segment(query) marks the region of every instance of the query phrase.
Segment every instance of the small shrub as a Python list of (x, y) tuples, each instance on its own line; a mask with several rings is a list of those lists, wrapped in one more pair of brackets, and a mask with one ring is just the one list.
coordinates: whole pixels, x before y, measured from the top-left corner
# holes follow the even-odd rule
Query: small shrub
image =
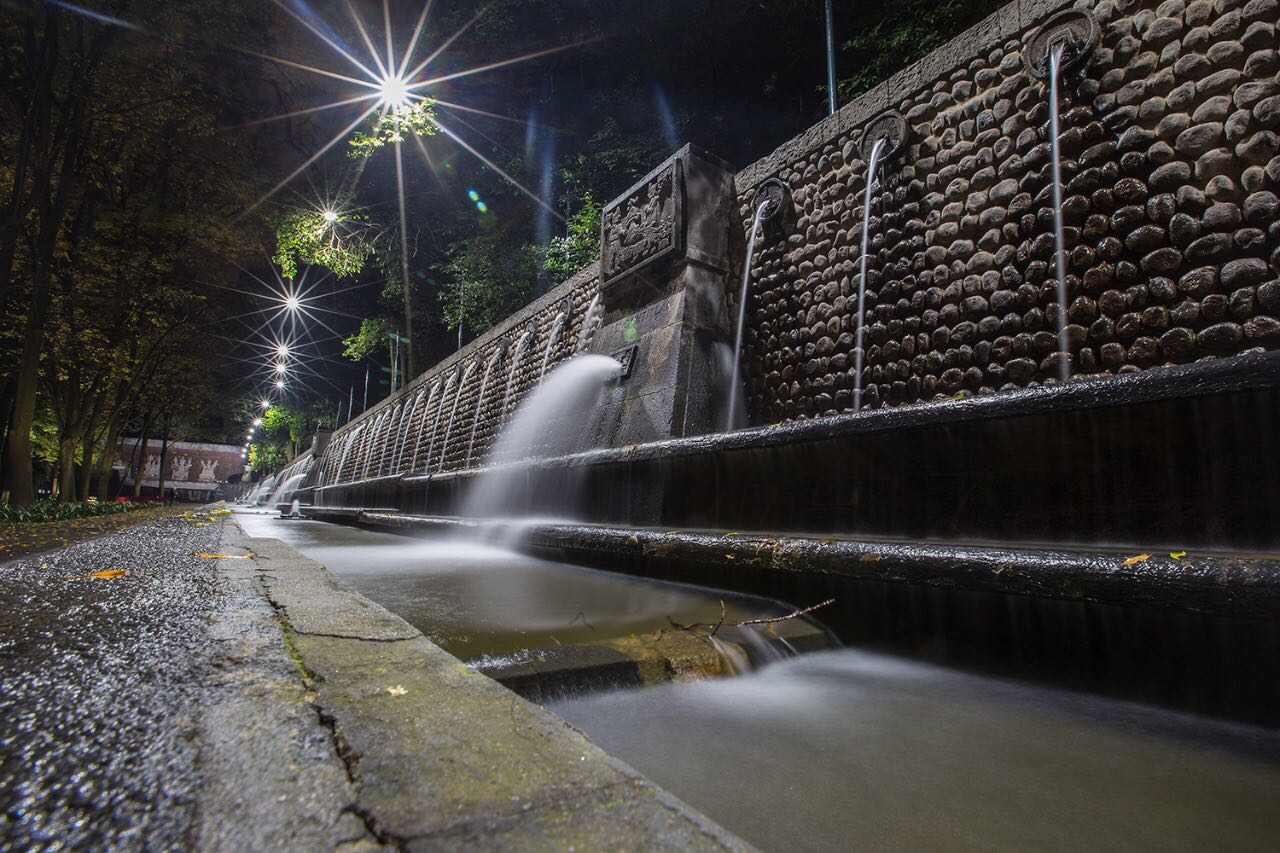
[(28, 506), (14, 506), (7, 504), (0, 504), (0, 521), (34, 523), (65, 520), (85, 517), (123, 513), (142, 508), (146, 504), (131, 502), (79, 502), (63, 503), (50, 499), (41, 499)]

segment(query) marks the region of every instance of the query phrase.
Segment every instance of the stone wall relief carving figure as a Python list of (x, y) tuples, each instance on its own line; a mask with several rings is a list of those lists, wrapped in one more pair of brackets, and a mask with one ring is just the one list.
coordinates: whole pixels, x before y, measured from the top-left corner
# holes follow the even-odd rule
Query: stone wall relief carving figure
[(629, 271), (670, 251), (679, 249), (678, 218), (678, 163), (674, 163), (604, 213), (604, 256), (602, 260), (602, 276), (607, 280)]
[(160, 472), (160, 457), (157, 455), (148, 455), (145, 460), (143, 472), (143, 479), (158, 479)]
[(200, 462), (201, 466), (199, 476), (199, 481), (216, 481), (216, 470), (219, 464), (216, 459), (205, 459)]
[(188, 456), (181, 456), (174, 459), (172, 467), (172, 477), (174, 481), (187, 481), (192, 464), (192, 459)]
[(179, 482), (185, 482), (191, 474), (191, 457), (187, 456), (178, 456), (173, 462), (173, 479)]

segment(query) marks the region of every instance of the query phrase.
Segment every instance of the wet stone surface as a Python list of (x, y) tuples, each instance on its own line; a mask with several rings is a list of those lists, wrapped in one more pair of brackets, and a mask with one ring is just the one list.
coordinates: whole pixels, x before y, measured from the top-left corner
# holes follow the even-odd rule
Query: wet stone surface
[[(165, 849), (182, 845), (194, 815), (199, 778), (196, 772), (196, 713), (213, 646), (206, 628), (207, 616), (227, 593), (215, 563), (193, 554), (217, 550), (223, 526), (219, 515), (152, 519), (130, 529), (49, 554), (0, 565), (0, 759), (0, 849), (62, 848)], [(117, 569), (126, 573), (108, 578), (90, 577), (91, 573)]]

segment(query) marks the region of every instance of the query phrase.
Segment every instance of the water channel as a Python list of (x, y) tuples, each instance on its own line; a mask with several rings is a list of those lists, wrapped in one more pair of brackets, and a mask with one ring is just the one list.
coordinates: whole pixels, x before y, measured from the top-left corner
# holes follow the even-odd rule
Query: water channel
[[(800, 655), (737, 677), (592, 694), (553, 701), (549, 707), (608, 751), (763, 850), (842, 850), (865, 845), (884, 850), (1275, 849), (1280, 834), (1274, 817), (1280, 797), (1280, 733), (1266, 729), (845, 648)], [(448, 650), (469, 661), (522, 650), (653, 630), (676, 620), (715, 622), (725, 598), (730, 619), (783, 611), (765, 601), (574, 567), (483, 545), (420, 540), (312, 521), (283, 521), (260, 512), (237, 516), (249, 535), (276, 537), (328, 567), (350, 586), (402, 616)]]

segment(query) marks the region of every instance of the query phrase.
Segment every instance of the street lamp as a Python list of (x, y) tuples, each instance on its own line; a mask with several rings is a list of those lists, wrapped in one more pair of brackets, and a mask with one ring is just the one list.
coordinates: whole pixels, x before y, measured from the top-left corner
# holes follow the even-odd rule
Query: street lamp
[(260, 407), (265, 410), (270, 407), (270, 401), (266, 399), (260, 400)]
[(262, 418), (258, 418), (253, 421), (253, 426), (256, 427), (262, 424)]
[[(296, 295), (289, 295), (284, 302), (286, 309), (292, 312), (297, 311), (300, 306), (300, 301)], [(287, 348), (282, 345), (281, 349), (286, 350), (280, 354), (282, 355), (287, 355)]]
[(338, 216), (337, 212), (331, 209), (326, 209), (322, 211), (322, 217), (326, 222), (331, 224), (337, 221)]
[(277, 379), (274, 386), (278, 389), (282, 389), (286, 386), (282, 379)]
[[(288, 345), (283, 342), (276, 347), (276, 353), (279, 357), (283, 358), (288, 356), (290, 351)], [(286, 305), (288, 304), (288, 300), (286, 300)], [(295, 297), (289, 297), (292, 299)]]
[(274, 366), (275, 368), (275, 372), (279, 374), (283, 374), (287, 371), (287, 366), (283, 363), (278, 363)]
[(408, 103), (409, 97), (408, 84), (399, 74), (390, 74), (379, 80), (379, 103), (394, 112), (398, 111)]

